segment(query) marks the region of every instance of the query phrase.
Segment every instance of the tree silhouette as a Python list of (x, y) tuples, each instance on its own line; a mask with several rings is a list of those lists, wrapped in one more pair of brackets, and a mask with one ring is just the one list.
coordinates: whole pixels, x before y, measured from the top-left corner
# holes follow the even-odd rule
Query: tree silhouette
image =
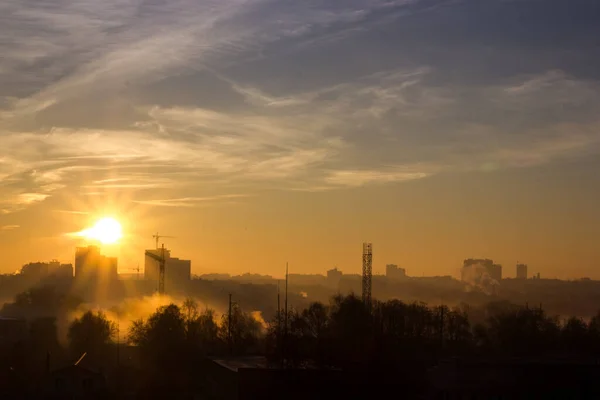
[(171, 304), (166, 306), (162, 306), (145, 321), (141, 319), (133, 322), (128, 337), (129, 341), (139, 347), (141, 354), (145, 361), (155, 368), (175, 368), (179, 363), (179, 358), (183, 351), (186, 339), (185, 322), (184, 317), (179, 307), (175, 304)]
[(94, 312), (88, 311), (80, 317), (75, 319), (69, 327), (68, 333), (69, 347), (73, 355), (78, 357), (87, 352), (87, 358), (96, 359), (103, 358), (109, 345), (111, 344), (116, 331), (116, 325), (107, 319), (106, 315), (101, 311)]
[(53, 285), (46, 285), (35, 287), (20, 293), (16, 295), (13, 302), (3, 305), (1, 311), (2, 315), (23, 318), (56, 317), (65, 313), (70, 310), (74, 310), (83, 302), (79, 298), (65, 294), (59, 291)]
[(259, 338), (262, 328), (261, 324), (249, 314), (245, 312), (236, 304), (232, 306), (231, 317), (227, 314), (222, 314), (221, 323), (218, 330), (218, 336), (222, 342), (227, 344), (228, 352), (232, 355), (240, 355), (252, 353), (258, 351), (259, 342)]
[(182, 313), (184, 321), (187, 343), (191, 351), (203, 354), (213, 354), (218, 353), (220, 345), (218, 334), (218, 326), (216, 323), (215, 312), (207, 308), (201, 314), (198, 310), (197, 304), (193, 299), (189, 298), (184, 301), (182, 308)]

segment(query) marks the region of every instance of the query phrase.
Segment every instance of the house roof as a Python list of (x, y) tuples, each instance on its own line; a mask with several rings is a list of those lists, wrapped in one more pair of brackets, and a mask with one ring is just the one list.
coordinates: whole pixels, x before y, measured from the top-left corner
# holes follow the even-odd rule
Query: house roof
[(236, 373), (240, 368), (267, 368), (268, 364), (266, 358), (261, 356), (257, 356), (255, 357), (240, 357), (221, 359), (213, 359), (212, 361), (223, 367), (228, 369)]

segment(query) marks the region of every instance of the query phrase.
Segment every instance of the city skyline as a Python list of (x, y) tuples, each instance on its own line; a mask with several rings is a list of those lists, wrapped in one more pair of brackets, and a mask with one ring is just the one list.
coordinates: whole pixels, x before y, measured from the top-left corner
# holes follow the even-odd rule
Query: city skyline
[[(157, 247), (144, 250), (144, 269), (139, 265), (133, 269), (131, 265), (117, 267), (118, 257), (114, 257), (115, 271), (121, 276), (136, 275), (138, 279), (142, 276), (146, 279), (155, 280), (159, 266), (157, 259), (150, 260), (147, 254), (152, 253), (159, 257), (163, 257), (167, 262), (167, 270), (171, 268), (169, 264), (174, 263), (173, 267), (178, 272), (188, 269), (184, 274), (189, 278), (194, 276), (198, 277), (216, 275), (241, 276), (249, 274), (259, 276), (270, 277), (274, 279), (285, 279), (285, 275), (274, 275), (255, 273), (248, 271), (239, 274), (206, 270), (199, 273), (193, 273), (191, 266), (193, 260), (184, 260), (178, 257), (172, 257), (172, 250), (161, 243), (159, 247), (159, 239), (171, 236), (161, 236), (157, 234), (152, 236), (155, 238)], [(473, 267), (486, 269), (489, 276), (497, 282), (505, 278), (514, 279), (540, 279), (540, 273), (534, 274), (529, 278), (528, 273), (528, 265), (518, 262), (514, 266), (514, 275), (506, 272), (511, 270), (489, 258), (469, 258), (463, 260), (463, 264), (460, 270), (460, 276), (455, 276), (451, 274), (430, 276), (426, 277), (451, 277), (469, 283), (471, 279), (464, 276), (465, 272), (469, 267)], [(24, 274), (26, 269), (50, 268), (69, 267), (74, 271), (73, 276), (77, 274), (77, 267), (80, 252), (86, 253), (91, 252), (108, 260), (107, 255), (102, 253), (102, 241), (97, 239), (75, 249), (75, 263), (66, 262), (65, 264), (54, 258), (48, 261), (30, 261), (22, 266), (16, 273)], [(387, 263), (382, 274), (379, 267), (372, 275), (376, 276), (384, 276), (394, 279), (425, 276), (417, 274), (408, 274), (406, 267)], [(357, 273), (353, 270), (345, 271), (337, 265), (324, 271), (313, 273), (292, 273), (292, 275), (317, 275), (328, 277), (330, 273), (360, 276), (365, 272)], [(103, 221), (95, 227), (82, 231), (97, 235), (97, 232), (93, 232)], [(372, 243), (363, 243), (363, 258), (364, 256), (364, 246), (368, 244), (372, 249)], [(285, 262), (286, 272), (290, 262)], [(556, 279), (556, 277), (543, 277), (547, 279)], [(579, 279), (589, 279), (589, 277), (579, 277)], [(117, 229), (121, 232), (120, 225)]]
[(600, 59), (595, 38), (600, 37), (596, 7), (588, 1), (361, 0), (342, 2), (221, 1), (123, 2), (72, 2), (61, 0), (48, 5), (11, 2), (0, 6), (0, 36), (19, 40), (0, 40), (0, 244), (3, 256), (0, 273), (10, 273), (30, 261), (55, 259), (71, 262), (74, 249), (87, 241), (75, 234), (91, 228), (99, 219), (113, 217), (123, 226), (122, 238), (102, 250), (132, 268), (143, 262), (143, 249), (152, 248), (154, 232), (176, 237), (164, 241), (177, 255), (193, 261), (192, 272), (257, 273), (280, 276), (285, 262), (297, 273), (321, 273), (336, 266), (346, 273), (360, 273), (361, 243), (373, 242), (373, 273), (381, 273), (390, 262), (407, 269), (408, 275), (459, 275), (464, 258), (493, 258), (512, 276), (517, 262), (527, 263), (530, 273), (565, 279), (583, 277), (599, 279), (600, 200)]

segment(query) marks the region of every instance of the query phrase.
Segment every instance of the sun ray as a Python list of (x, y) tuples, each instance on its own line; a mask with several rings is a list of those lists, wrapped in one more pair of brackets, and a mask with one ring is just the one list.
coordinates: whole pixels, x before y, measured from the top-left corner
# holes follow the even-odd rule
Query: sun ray
[(93, 240), (98, 241), (103, 244), (113, 244), (119, 241), (123, 237), (121, 224), (115, 219), (111, 217), (106, 217), (97, 221), (96, 224), (92, 227), (79, 232), (79, 235), (89, 240)]

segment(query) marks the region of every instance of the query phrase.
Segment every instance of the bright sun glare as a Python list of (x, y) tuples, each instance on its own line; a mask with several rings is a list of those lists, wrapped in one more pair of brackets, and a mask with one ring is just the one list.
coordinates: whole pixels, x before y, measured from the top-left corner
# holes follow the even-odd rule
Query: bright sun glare
[(122, 238), (122, 230), (121, 226), (119, 222), (113, 218), (102, 218), (92, 227), (81, 232), (81, 236), (82, 236), (89, 240), (95, 240), (99, 241), (103, 244), (111, 244), (115, 243)]

